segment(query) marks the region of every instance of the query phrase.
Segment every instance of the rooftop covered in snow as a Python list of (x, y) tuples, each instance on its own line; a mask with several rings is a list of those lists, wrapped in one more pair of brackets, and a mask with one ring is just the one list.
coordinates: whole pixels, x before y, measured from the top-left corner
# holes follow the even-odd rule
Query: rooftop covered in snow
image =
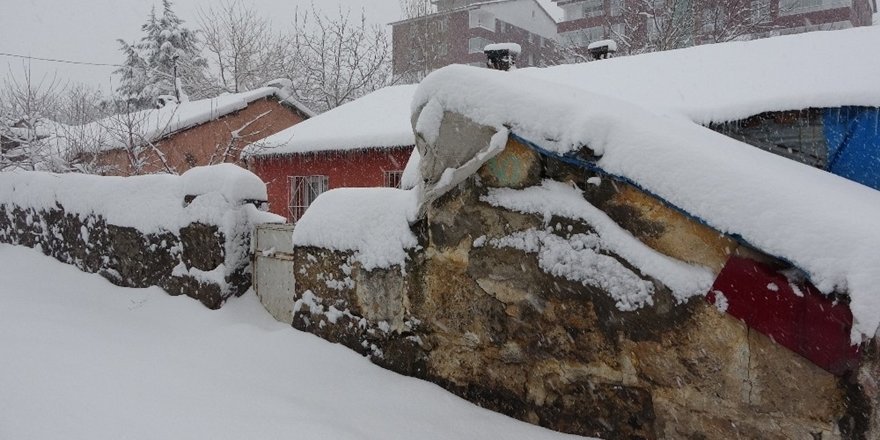
[(167, 105), (157, 109), (149, 109), (127, 114), (115, 115), (86, 125), (82, 129), (97, 135), (101, 133), (102, 145), (104, 149), (125, 148), (128, 137), (128, 132), (132, 131), (139, 142), (153, 142), (178, 132), (222, 117), (245, 108), (252, 102), (274, 95), (283, 103), (310, 117), (315, 114), (310, 109), (295, 99), (287, 89), (282, 87), (285, 83), (277, 82), (276, 86), (268, 86), (241, 93), (225, 94), (212, 98)]
[(700, 124), (738, 120), (764, 112), (847, 106), (880, 106), (880, 56), (873, 56), (880, 45), (880, 26), (871, 26), (838, 31), (814, 32), (748, 41), (714, 44), (548, 68), (528, 68), (518, 70), (515, 75), (527, 76), (629, 101), (659, 113), (681, 115)]
[[(880, 90), (875, 79), (880, 77), (880, 59), (864, 56), (879, 40), (880, 28), (806, 34), (744, 43), (733, 43), (546, 69), (529, 69), (515, 73), (452, 65), (432, 73), (420, 84), (411, 106), (414, 112), (424, 108), (416, 125), (425, 139), (436, 138), (444, 110), (458, 113), (478, 123), (517, 135), (548, 154), (564, 155), (586, 149), (598, 158), (594, 165), (604, 174), (629, 182), (713, 228), (798, 267), (825, 294), (835, 291), (849, 294), (854, 317), (853, 336), (857, 342), (861, 335), (873, 336), (880, 322), (880, 230), (874, 219), (880, 218), (880, 192), (844, 178), (774, 155), (709, 130), (698, 123), (740, 118), (765, 111), (848, 105), (880, 106)], [(862, 51), (856, 58), (849, 50)]]
[(416, 89), (416, 85), (399, 85), (381, 89), (312, 118), (266, 138), (260, 144), (260, 148), (252, 151), (245, 150), (245, 155), (254, 156), (270, 156), (316, 152), (413, 146), (414, 136), (410, 119), (410, 103)]

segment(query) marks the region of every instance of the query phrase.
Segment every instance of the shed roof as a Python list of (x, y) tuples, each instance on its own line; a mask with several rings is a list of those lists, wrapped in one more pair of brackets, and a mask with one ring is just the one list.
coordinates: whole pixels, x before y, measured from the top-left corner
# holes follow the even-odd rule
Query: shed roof
[(312, 118), (264, 139), (259, 147), (246, 149), (245, 156), (272, 156), (315, 152), (397, 147), (414, 145), (415, 141), (410, 118), (410, 104), (417, 85), (398, 85), (384, 88)]

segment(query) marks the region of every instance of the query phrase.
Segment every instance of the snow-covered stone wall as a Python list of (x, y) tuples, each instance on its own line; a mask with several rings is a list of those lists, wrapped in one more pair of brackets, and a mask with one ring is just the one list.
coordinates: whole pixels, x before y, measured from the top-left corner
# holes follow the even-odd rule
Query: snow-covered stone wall
[[(726, 312), (723, 294), (707, 300), (714, 281), (734, 257), (781, 269), (790, 265), (699, 222), (632, 184), (542, 154), (507, 133), (449, 112), (438, 116), (433, 136), (417, 137), (422, 160), (416, 189), (385, 194), (342, 191), (323, 194), (293, 233), (292, 264), (295, 288), (289, 304), (266, 303), (295, 327), (349, 347), (388, 369), (432, 381), (473, 402), (516, 418), (564, 432), (604, 438), (805, 438), (842, 439), (873, 438), (878, 431), (878, 346), (876, 338), (852, 348), (847, 325), (831, 332), (860, 359), (833, 372)], [(785, 281), (795, 293), (784, 292), (778, 287), (767, 295), (774, 300), (799, 302), (807, 291), (804, 278)], [(442, 153), (447, 146), (474, 152), (470, 159)], [(821, 294), (808, 292), (810, 301), (823, 301)], [(835, 306), (846, 297), (834, 297)]]
[(0, 242), (33, 247), (64, 262), (75, 265), (84, 271), (98, 273), (117, 285), (132, 287), (160, 286), (173, 295), (185, 294), (197, 299), (210, 308), (219, 308), (228, 296), (242, 294), (250, 285), (249, 258), (250, 234), (255, 224), (284, 220), (259, 210), (254, 204), (266, 200), (265, 185), (252, 173), (233, 165), (224, 165), (196, 168), (180, 176), (158, 175), (131, 177), (108, 177), (74, 174), (55, 174), (35, 172), (0, 173)]

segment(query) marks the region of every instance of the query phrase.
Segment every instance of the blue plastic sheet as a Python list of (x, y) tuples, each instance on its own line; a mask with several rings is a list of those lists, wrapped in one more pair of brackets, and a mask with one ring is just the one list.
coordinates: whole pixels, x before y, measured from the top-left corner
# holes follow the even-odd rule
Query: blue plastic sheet
[(843, 107), (826, 109), (823, 116), (824, 133), (827, 141), (828, 153), (827, 171), (876, 189), (880, 191), (880, 108), (866, 107)]

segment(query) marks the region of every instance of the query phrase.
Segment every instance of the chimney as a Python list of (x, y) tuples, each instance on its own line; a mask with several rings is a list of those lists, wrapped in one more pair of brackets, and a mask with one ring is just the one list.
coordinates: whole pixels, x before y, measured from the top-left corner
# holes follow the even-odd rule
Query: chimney
[(491, 69), (506, 71), (511, 69), (515, 69), (516, 59), (521, 52), (521, 45), (514, 43), (499, 43), (485, 46), (484, 51), (487, 57), (487, 67)]
[(605, 59), (610, 58), (612, 54), (617, 51), (617, 43), (613, 40), (601, 40), (588, 44), (587, 49), (594, 60)]

